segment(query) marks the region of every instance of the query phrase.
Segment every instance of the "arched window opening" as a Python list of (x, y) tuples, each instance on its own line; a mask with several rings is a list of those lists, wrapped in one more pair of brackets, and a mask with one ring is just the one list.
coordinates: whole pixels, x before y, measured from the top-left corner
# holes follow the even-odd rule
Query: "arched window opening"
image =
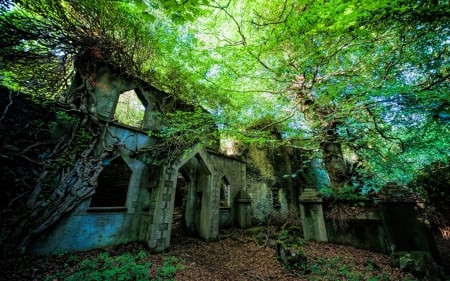
[(98, 178), (98, 184), (95, 193), (92, 197), (90, 207), (125, 207), (129, 184), (132, 172), (131, 170), (121, 157), (118, 157), (105, 166)]
[(130, 90), (124, 92), (120, 94), (118, 102), (116, 108), (114, 118), (119, 122), (124, 124), (130, 126), (138, 128), (143, 128), (143, 125), (146, 106), (143, 99), (139, 96), (135, 90)]
[(221, 179), (220, 186), (220, 207), (230, 207), (230, 185), (226, 177), (224, 177)]

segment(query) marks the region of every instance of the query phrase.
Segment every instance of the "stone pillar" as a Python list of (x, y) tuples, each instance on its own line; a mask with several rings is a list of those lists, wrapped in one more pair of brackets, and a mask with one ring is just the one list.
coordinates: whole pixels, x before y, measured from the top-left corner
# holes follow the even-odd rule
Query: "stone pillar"
[(236, 203), (236, 220), (235, 220), (239, 228), (247, 228), (251, 226), (251, 198), (247, 192), (242, 190), (237, 194), (235, 201)]
[(148, 231), (147, 232), (147, 244), (150, 249), (156, 252), (161, 252), (168, 248), (170, 243), (171, 229), (173, 209), (173, 201), (175, 196), (174, 191), (176, 183), (174, 180), (173, 170), (165, 167), (161, 170), (158, 186), (151, 192), (155, 192), (153, 206), (151, 219)]
[[(200, 237), (207, 241), (212, 241), (217, 239), (218, 235), (218, 207), (219, 203), (215, 204), (215, 191), (213, 187), (215, 183), (213, 177), (207, 174), (202, 174), (198, 176), (198, 183), (201, 187), (202, 193), (201, 207), (200, 216), (200, 223), (198, 231)], [(214, 220), (217, 220), (217, 231), (215, 231), (215, 225)]]
[(322, 206), (322, 200), (314, 189), (310, 188), (305, 188), (305, 189), (299, 198), (300, 204), (301, 219), (304, 236), (305, 240), (309, 240), (322, 241), (326, 242), (328, 241)]

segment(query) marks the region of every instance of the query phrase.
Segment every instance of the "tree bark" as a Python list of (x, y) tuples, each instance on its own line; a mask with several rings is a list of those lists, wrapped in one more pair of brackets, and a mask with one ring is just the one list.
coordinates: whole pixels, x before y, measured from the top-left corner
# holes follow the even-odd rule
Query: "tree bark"
[(324, 164), (329, 176), (332, 188), (336, 190), (345, 185), (348, 184), (349, 176), (347, 164), (343, 156), (341, 145), (339, 142), (326, 142), (321, 145), (324, 155)]
[(26, 213), (20, 215), (14, 224), (10, 225), (10, 230), (6, 237), (0, 241), (0, 248), (3, 254), (24, 253), (31, 241), (57, 222), (66, 214), (72, 210), (84, 200), (88, 198), (94, 194), (98, 177), (103, 168), (102, 161), (108, 154), (104, 153), (98, 157), (92, 157), (92, 152), (98, 140), (94, 140), (90, 145), (76, 162), (72, 169), (62, 176), (58, 186), (47, 200), (38, 200)]
[[(94, 194), (98, 177), (103, 168), (102, 161), (108, 154), (109, 150), (98, 155), (93, 152), (99, 140), (98, 136), (103, 127), (91, 113), (81, 110), (87, 105), (82, 103), (74, 104), (71, 109), (81, 113), (82, 119), (64, 130), (64, 134), (54, 141), (51, 123), (56, 124), (53, 111), (53, 117), (47, 120), (42, 117), (49, 112), (48, 108), (38, 106), (25, 99), (19, 100), (11, 100), (1, 102), (6, 105), (1, 119), (0, 130), (4, 138), (0, 144), (0, 157), (8, 160), (11, 167), (7, 165), (2, 165), (0, 170), (2, 177), (7, 177), (6, 181), (9, 188), (2, 192), (7, 192), (9, 199), (13, 193), (14, 200), (1, 206), (0, 217), (2, 221), (0, 233), (0, 253), (5, 254), (11, 254), (24, 253), (32, 240), (52, 226), (81, 203)], [(72, 143), (82, 126), (91, 133), (91, 139), (70, 168), (64, 168), (58, 165), (68, 155), (75, 153)], [(71, 96), (79, 96), (78, 101), (88, 100), (80, 97), (90, 95), (86, 86), (74, 87), (75, 91), (70, 92)], [(85, 86), (87, 81), (80, 81)], [(76, 156), (72, 155), (69, 159)]]

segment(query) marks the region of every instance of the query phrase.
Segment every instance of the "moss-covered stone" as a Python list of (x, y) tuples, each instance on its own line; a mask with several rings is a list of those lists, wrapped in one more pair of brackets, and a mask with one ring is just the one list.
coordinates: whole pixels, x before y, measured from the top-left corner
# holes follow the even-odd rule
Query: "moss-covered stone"
[(260, 233), (264, 231), (264, 228), (261, 226), (257, 226), (253, 227), (246, 229), (245, 234), (251, 236), (255, 236)]
[(286, 241), (282, 241), (278, 240), (276, 248), (277, 256), (287, 268), (305, 268), (307, 265), (307, 258), (302, 249), (301, 244), (297, 244), (289, 243)]
[(307, 258), (303, 252), (302, 247), (304, 243), (304, 239), (302, 237), (302, 229), (298, 226), (293, 226), (287, 229), (283, 229), (279, 234), (276, 246), (276, 250), (277, 256), (287, 268), (305, 268), (307, 265)]
[(438, 267), (430, 253), (425, 251), (412, 251), (408, 252), (398, 252), (394, 254), (397, 258), (398, 265), (401, 270), (406, 272), (410, 272), (416, 275), (427, 276), (427, 280), (439, 280), (439, 274)]

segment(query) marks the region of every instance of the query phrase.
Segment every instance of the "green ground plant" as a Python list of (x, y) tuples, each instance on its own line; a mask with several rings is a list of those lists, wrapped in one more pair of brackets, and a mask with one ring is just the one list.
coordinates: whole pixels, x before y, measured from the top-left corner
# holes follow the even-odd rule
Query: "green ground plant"
[(164, 259), (162, 266), (154, 268), (155, 264), (150, 260), (148, 254), (144, 251), (140, 251), (136, 254), (132, 254), (128, 252), (117, 256), (112, 256), (108, 253), (102, 253), (94, 257), (80, 260), (74, 260), (71, 256), (67, 259), (78, 262), (73, 267), (66, 263), (66, 270), (49, 276), (45, 279), (46, 281), (55, 280), (77, 281), (81, 280), (88, 281), (151, 281), (174, 280), (174, 274), (182, 268), (180, 260), (174, 257), (169, 257)]
[(284, 268), (297, 276), (306, 277), (311, 281), (345, 280), (350, 281), (390, 281), (394, 280), (405, 281), (418, 281), (413, 276), (406, 276), (402, 279), (394, 279), (378, 265), (370, 259), (365, 260), (362, 264), (358, 264), (350, 259), (347, 255), (336, 257), (325, 257), (313, 258), (307, 255), (304, 250), (305, 240), (301, 239), (301, 235), (298, 228), (284, 229), (279, 233), (277, 248), (277, 259), (284, 263)]
[[(391, 279), (389, 275), (376, 270), (369, 262), (364, 268), (355, 269), (344, 263), (344, 261), (338, 257), (328, 259), (326, 258), (321, 258), (315, 261), (311, 261), (307, 264), (297, 268), (290, 268), (290, 270), (297, 271), (302, 275), (309, 275), (308, 279), (312, 281), (327, 280), (336, 280), (359, 281), (363, 280), (370, 281), (390, 281)], [(408, 278), (401, 281), (412, 281), (417, 279)]]

